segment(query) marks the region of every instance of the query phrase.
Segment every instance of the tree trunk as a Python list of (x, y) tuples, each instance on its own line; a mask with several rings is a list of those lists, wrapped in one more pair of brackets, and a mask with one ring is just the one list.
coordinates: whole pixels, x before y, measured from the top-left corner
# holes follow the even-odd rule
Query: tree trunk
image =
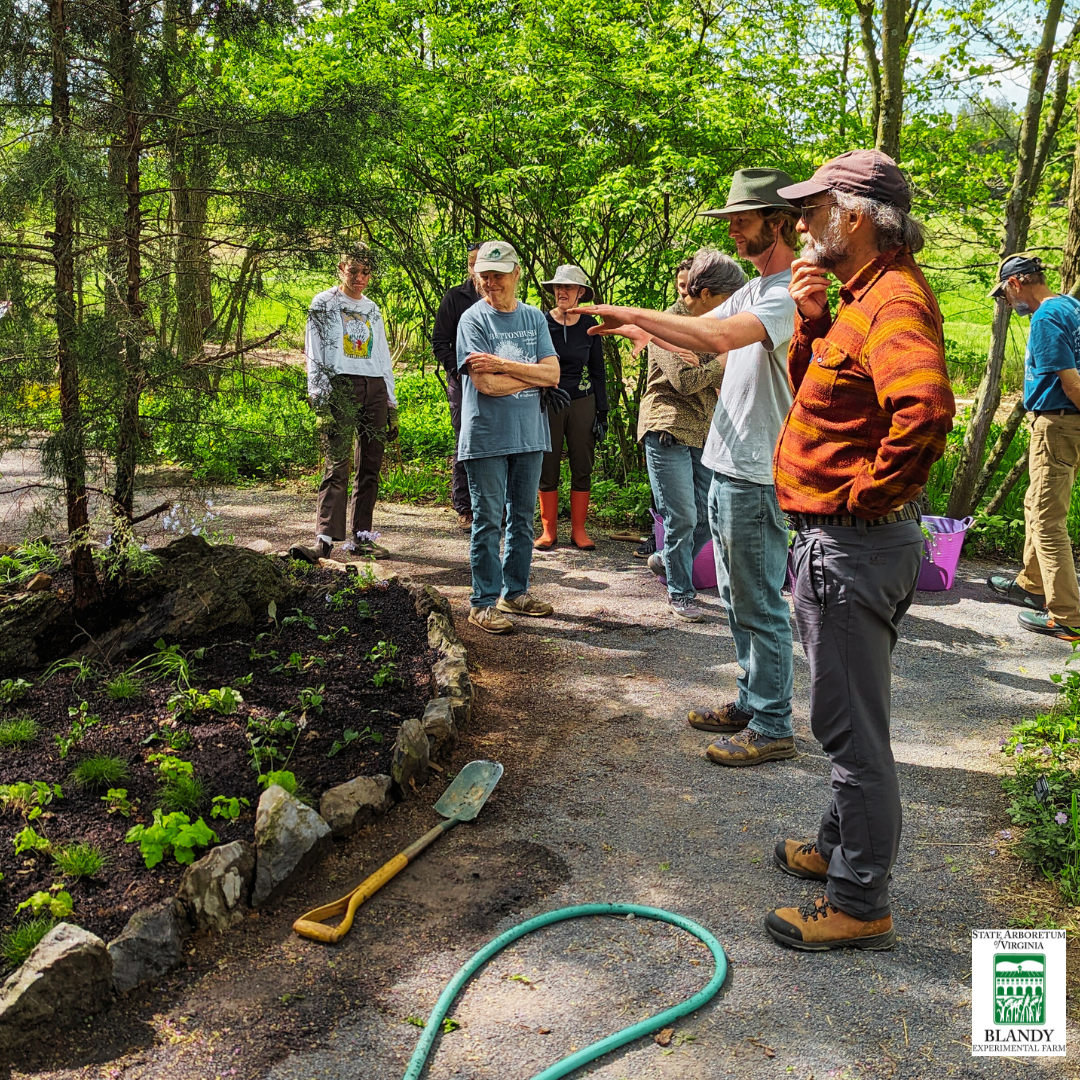
[(869, 127), (876, 135), (879, 125), (882, 92), (881, 77), (877, 47), (874, 35), (875, 0), (856, 0), (856, 6), (859, 16), (863, 50), (867, 66), (871, 97), (870, 104), (870, 118)]
[[(100, 600), (101, 595), (89, 545), (89, 520), (86, 484), (86, 462), (76, 345), (77, 327), (75, 305), (74, 226), (75, 198), (65, 173), (61, 170), (53, 193), (54, 209), (53, 251), (55, 263), (54, 277), (62, 443), (69, 549), (74, 578), (74, 601), (77, 609), (82, 610)], [(67, 17), (64, 0), (49, 0), (51, 49), (51, 116), (53, 137), (59, 145), (71, 137), (71, 120), (67, 41)]]
[(883, 0), (882, 25), (880, 106), (875, 143), (875, 147), (895, 159), (899, 158), (900, 137), (903, 109), (903, 78), (906, 43), (905, 24), (908, 8), (907, 0)]
[[(1042, 39), (1035, 57), (1019, 141), (1018, 154), (1013, 180), (1006, 208), (1005, 227), (999, 257), (1004, 258), (1022, 249), (1026, 244), (1030, 223), (1031, 200), (1040, 178), (1035, 173), (1043, 103), (1063, 0), (1049, 0)], [(1000, 402), (1001, 379), (1011, 308), (1004, 299), (997, 299), (987, 362), (955, 472), (947, 512), (950, 517), (962, 518), (974, 512), (975, 504), (974, 496), (983, 451), (991, 422)]]
[(1003, 479), (1002, 483), (992, 497), (986, 508), (987, 515), (997, 514), (1003, 506), (1009, 494), (1023, 475), (1028, 471), (1028, 459), (1026, 454), (1020, 457)]
[(972, 499), (973, 505), (977, 506), (981, 500), (999, 467), (1026, 415), (1022, 397), (1016, 402), (999, 435), (990, 451), (977, 479)]
[[(1068, 225), (1061, 267), (1061, 291), (1075, 295), (1074, 290), (1080, 286), (1080, 138), (1078, 136), (1073, 158), (1073, 166), (1068, 195)], [(1080, 131), (1080, 97), (1077, 98), (1076, 121), (1078, 131)]]

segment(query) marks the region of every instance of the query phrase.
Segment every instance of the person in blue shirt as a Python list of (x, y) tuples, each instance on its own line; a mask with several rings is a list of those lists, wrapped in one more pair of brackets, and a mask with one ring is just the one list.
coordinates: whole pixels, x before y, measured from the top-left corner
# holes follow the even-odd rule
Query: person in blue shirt
[(1017, 615), (1023, 628), (1070, 641), (1080, 640), (1080, 592), (1066, 519), (1080, 463), (1080, 302), (1070, 296), (1053, 293), (1047, 286), (1044, 266), (1039, 258), (1017, 255), (1004, 260), (999, 269), (997, 284), (989, 296), (1006, 301), (1017, 315), (1032, 317), (1025, 361), (1024, 406), (1033, 415), (1028, 466), (1030, 481), (1025, 500), (1024, 568), (1015, 578), (992, 574), (987, 581), (991, 590), (1026, 608)]
[[(483, 284), (483, 298), (463, 313), (457, 329), (456, 354), (462, 377), (461, 426), (457, 457), (466, 468), (473, 517), (470, 550), (472, 589), (469, 622), (490, 634), (510, 633), (514, 626), (503, 613), (541, 617), (551, 615), (554, 608), (528, 594), (533, 546), (533, 519), (544, 453), (550, 450), (549, 427), (542, 407), (554, 407), (560, 374), (559, 361), (542, 311), (515, 298), (521, 268), (515, 248), (501, 240), (482, 244), (474, 267)], [(499, 547), (503, 510), (506, 515), (505, 549), (500, 562)]]

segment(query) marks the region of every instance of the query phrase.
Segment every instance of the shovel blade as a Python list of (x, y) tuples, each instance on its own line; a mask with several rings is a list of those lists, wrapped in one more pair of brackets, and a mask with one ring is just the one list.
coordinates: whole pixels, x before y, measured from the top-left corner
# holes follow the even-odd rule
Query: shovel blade
[(445, 818), (454, 818), (460, 821), (471, 821), (476, 817), (503, 774), (503, 765), (485, 760), (475, 760), (464, 766), (433, 808)]

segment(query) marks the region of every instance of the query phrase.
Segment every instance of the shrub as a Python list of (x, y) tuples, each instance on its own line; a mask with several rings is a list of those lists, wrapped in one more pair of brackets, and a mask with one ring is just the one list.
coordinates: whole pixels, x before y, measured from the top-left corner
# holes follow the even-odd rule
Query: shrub
[(0, 934), (0, 952), (6, 965), (13, 969), (22, 965), (39, 943), (56, 924), (56, 920), (49, 916), (40, 916), (17, 925), (13, 930)]
[(187, 865), (194, 861), (194, 850), (217, 842), (218, 837), (200, 817), (193, 824), (186, 814), (177, 812), (163, 815), (161, 809), (154, 809), (152, 824), (148, 826), (136, 825), (129, 830), (124, 840), (129, 843), (138, 843), (147, 868), (151, 868), (161, 862), (167, 852), (171, 851), (179, 865)]
[(18, 746), (32, 741), (39, 734), (40, 728), (37, 722), (28, 715), (16, 717), (0, 722), (0, 748)]
[(114, 787), (129, 777), (129, 766), (123, 759), (107, 755), (94, 755), (83, 760), (76, 765), (72, 773), (72, 779), (81, 789), (95, 791)]
[(79, 841), (78, 843), (55, 846), (50, 853), (55, 864), (62, 874), (72, 879), (93, 878), (111, 861), (97, 846)]

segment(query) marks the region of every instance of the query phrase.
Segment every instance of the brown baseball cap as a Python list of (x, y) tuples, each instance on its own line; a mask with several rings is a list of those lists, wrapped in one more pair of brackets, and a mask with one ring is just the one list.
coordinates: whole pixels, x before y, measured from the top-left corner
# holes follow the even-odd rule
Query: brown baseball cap
[(820, 166), (809, 180), (779, 189), (776, 194), (796, 204), (809, 197), (829, 191), (837, 191), (868, 198), (909, 211), (911, 204), (911, 192), (906, 180), (894, 160), (878, 150), (853, 150), (840, 155)]

